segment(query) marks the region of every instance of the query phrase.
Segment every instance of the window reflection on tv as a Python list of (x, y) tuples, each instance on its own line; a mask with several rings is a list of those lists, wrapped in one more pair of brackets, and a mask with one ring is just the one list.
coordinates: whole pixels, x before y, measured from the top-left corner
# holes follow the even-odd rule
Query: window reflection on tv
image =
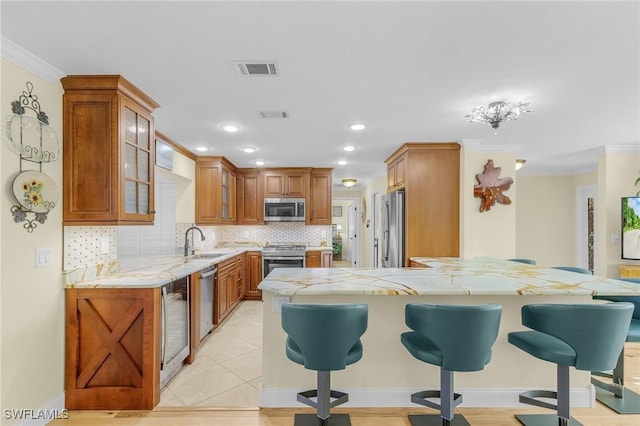
[(640, 197), (622, 197), (622, 259), (627, 259), (640, 260)]

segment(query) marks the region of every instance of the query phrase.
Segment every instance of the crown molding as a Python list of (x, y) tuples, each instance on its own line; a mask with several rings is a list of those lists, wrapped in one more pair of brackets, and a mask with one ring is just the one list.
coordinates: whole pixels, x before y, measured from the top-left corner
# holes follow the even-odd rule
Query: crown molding
[(0, 41), (2, 57), (28, 71), (45, 80), (50, 83), (59, 82), (66, 74), (44, 61), (18, 45), (2, 36)]
[(617, 144), (613, 145), (605, 145), (603, 152), (608, 154), (613, 153), (613, 154), (618, 153), (634, 153), (640, 151), (640, 144)]

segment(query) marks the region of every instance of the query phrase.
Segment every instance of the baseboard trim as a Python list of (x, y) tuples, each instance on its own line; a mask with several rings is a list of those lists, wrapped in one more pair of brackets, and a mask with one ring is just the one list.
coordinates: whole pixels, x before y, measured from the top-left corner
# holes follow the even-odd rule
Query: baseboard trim
[[(379, 388), (375, 389), (337, 389), (349, 394), (349, 402), (341, 406), (348, 407), (361, 407), (365, 408), (382, 407), (399, 407), (404, 408), (417, 407), (411, 401), (411, 394), (425, 389)], [(529, 405), (518, 403), (519, 394), (532, 389), (480, 389), (474, 388), (470, 389), (460, 388), (455, 391), (463, 395), (462, 407), (530, 407)], [(259, 391), (260, 407), (281, 408), (292, 408), (302, 406), (296, 400), (296, 393), (309, 389), (272, 389), (260, 387)], [(585, 388), (572, 388), (570, 397), (571, 407), (584, 407), (591, 408), (595, 407), (595, 388), (591, 385)]]
[[(64, 419), (68, 418), (69, 414), (65, 407), (65, 402), (64, 393), (58, 396), (41, 407), (36, 409), (11, 409), (9, 414), (14, 420), (18, 420), (17, 426), (43, 426), (55, 419)], [(3, 417), (6, 418), (7, 414), (6, 408), (3, 412)]]

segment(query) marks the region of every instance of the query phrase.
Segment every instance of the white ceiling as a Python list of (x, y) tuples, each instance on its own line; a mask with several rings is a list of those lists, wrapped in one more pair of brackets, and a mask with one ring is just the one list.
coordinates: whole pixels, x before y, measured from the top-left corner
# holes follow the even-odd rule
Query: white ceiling
[[(451, 141), (476, 144), (479, 149), (509, 151), (528, 161), (519, 174), (573, 174), (593, 169), (604, 147), (631, 152), (640, 145), (640, 2), (524, 1), (303, 2), (125, 1), (107, 2), (1, 1), (1, 35), (66, 74), (121, 74), (162, 105), (154, 114), (157, 129), (190, 150), (202, 145), (210, 147), (209, 155), (224, 155), (239, 167), (252, 167), (254, 159), (266, 160), (266, 166), (335, 167), (335, 181), (351, 176), (362, 182), (385, 171), (384, 160), (404, 142)], [(530, 102), (535, 112), (503, 125), (496, 137), (488, 124), (465, 124), (464, 116), (473, 108), (497, 100)], [(232, 63), (238, 60), (276, 60), (280, 77), (242, 77)], [(291, 117), (285, 120), (259, 118), (262, 110), (286, 111)], [(224, 122), (238, 122), (242, 131), (230, 135), (218, 128)], [(356, 134), (347, 127), (357, 121), (367, 125), (367, 129)], [(253, 144), (259, 151), (246, 155), (238, 147)], [(348, 154), (339, 149), (349, 143), (359, 147)], [(345, 167), (334, 163), (341, 158), (350, 162)]]

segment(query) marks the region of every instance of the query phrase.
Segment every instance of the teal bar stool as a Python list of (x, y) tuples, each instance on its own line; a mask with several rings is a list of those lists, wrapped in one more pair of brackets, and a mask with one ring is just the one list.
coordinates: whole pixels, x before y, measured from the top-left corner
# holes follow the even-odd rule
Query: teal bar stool
[[(607, 371), (614, 367), (624, 344), (634, 308), (631, 303), (611, 303), (609, 304), (533, 304), (523, 306), (521, 312), (523, 325), (533, 330), (508, 333), (508, 342), (539, 359), (557, 364), (557, 391), (533, 390), (520, 394), (519, 401), (526, 404), (557, 410), (557, 416), (543, 414), (515, 415), (522, 424), (530, 426), (555, 425), (581, 425), (575, 419), (570, 417), (570, 396), (569, 367), (587, 371)], [(538, 398), (555, 399), (558, 404), (552, 404)]]
[[(405, 323), (413, 331), (402, 333), (401, 342), (414, 357), (421, 361), (440, 367), (441, 384), (439, 390), (427, 390), (411, 394), (411, 402), (440, 410), (440, 415), (408, 415), (412, 426), (461, 425), (470, 425), (462, 415), (454, 417), (454, 408), (462, 402), (462, 395), (454, 392), (453, 371), (481, 371), (491, 358), (491, 349), (497, 337), (502, 310), (499, 304), (477, 305), (455, 305), (409, 304), (405, 306)], [(428, 399), (440, 398), (440, 405)]]
[(347, 426), (351, 424), (348, 414), (330, 415), (330, 409), (348, 401), (348, 394), (330, 389), (330, 372), (344, 369), (362, 358), (363, 350), (360, 338), (367, 329), (368, 317), (368, 306), (364, 304), (339, 304), (331, 305), (309, 304), (283, 304), (282, 309), (281, 325), (288, 336), (286, 343), (286, 354), (289, 359), (311, 370), (317, 371), (317, 389), (297, 393), (297, 401), (316, 408), (318, 414), (296, 414), (294, 424), (298, 426), (314, 425), (312, 426)]
[(513, 258), (509, 259), (506, 260), (508, 260), (527, 264), (536, 265), (536, 261), (532, 259), (520, 258)]
[(570, 266), (555, 266), (551, 268), (553, 269), (557, 269), (562, 270), (579, 273), (592, 275), (593, 273), (588, 269), (578, 267)]
[[(598, 388), (596, 391), (596, 399), (613, 410), (620, 414), (640, 414), (640, 394), (624, 387), (624, 346), (616, 364), (611, 373), (592, 371), (591, 383)], [(634, 309), (629, 329), (626, 338), (626, 342), (640, 342), (640, 296), (594, 296), (594, 299), (605, 300), (616, 302), (628, 302), (634, 304)], [(640, 284), (640, 279), (634, 278), (620, 278), (622, 280)], [(610, 379), (606, 382), (598, 379), (595, 377), (602, 377)]]

